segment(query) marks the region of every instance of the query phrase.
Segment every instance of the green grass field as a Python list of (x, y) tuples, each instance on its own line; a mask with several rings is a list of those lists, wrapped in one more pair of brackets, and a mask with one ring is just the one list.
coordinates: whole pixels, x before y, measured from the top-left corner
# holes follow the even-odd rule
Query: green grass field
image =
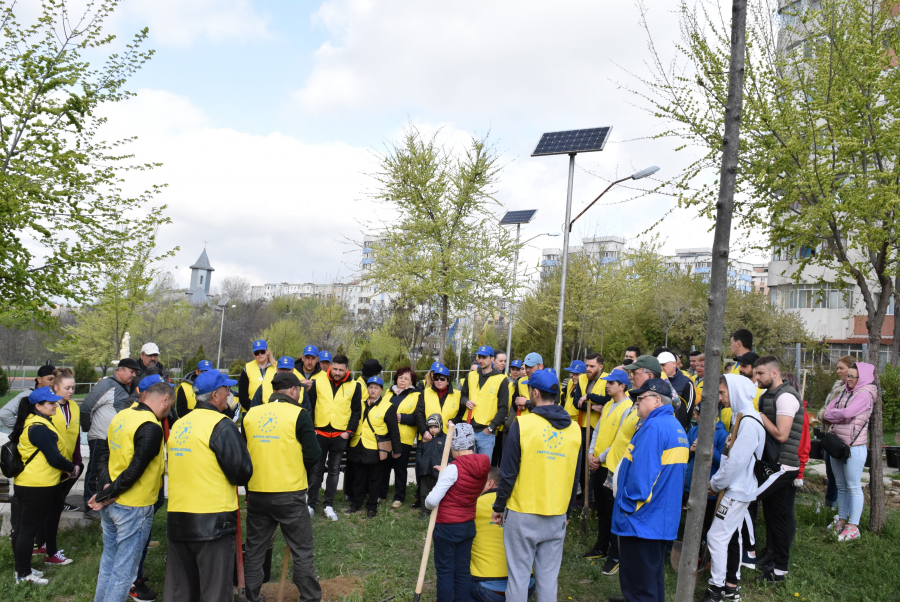
[[(900, 554), (900, 512), (892, 512), (885, 533), (878, 537), (865, 533), (860, 541), (841, 544), (824, 532), (831, 516), (815, 512), (816, 495), (799, 495), (797, 509), (798, 529), (788, 582), (777, 586), (764, 586), (753, 583), (754, 571), (744, 572), (744, 599), (751, 602), (796, 600), (802, 602), (887, 602), (900, 600), (900, 573), (895, 566)], [(359, 580), (360, 588), (354, 593), (331, 599), (347, 602), (377, 602), (393, 596), (394, 602), (408, 602), (412, 600), (427, 522), (419, 520), (418, 512), (405, 508), (395, 512), (384, 506), (376, 519), (347, 518), (340, 512), (345, 506), (343, 502), (339, 504), (340, 521), (332, 524), (319, 514), (314, 519), (317, 571), (322, 581), (341, 577)], [(14, 585), (12, 549), (7, 540), (0, 546), (0, 601), (35, 600), (57, 602), (92, 601), (102, 547), (99, 523), (87, 528), (62, 532), (59, 544), (76, 563), (46, 571), (52, 583), (42, 588)], [(581, 602), (606, 600), (607, 596), (620, 594), (618, 577), (603, 577), (600, 562), (583, 561), (578, 557), (593, 541), (595, 522), (591, 520), (589, 536), (581, 534), (581, 521), (579, 517), (570, 524), (559, 581), (559, 600)], [(161, 591), (164, 573), (165, 539), (165, 511), (155, 518), (154, 538), (160, 540), (161, 546), (149, 553), (147, 567), (151, 586)], [(274, 552), (272, 580), (278, 581), (284, 544), (279, 533)], [(434, 573), (430, 563), (423, 600), (434, 600)], [(674, 597), (676, 575), (667, 567), (667, 591)], [(699, 580), (696, 599), (701, 596), (709, 573), (703, 573)], [(289, 580), (288, 587), (296, 592)]]

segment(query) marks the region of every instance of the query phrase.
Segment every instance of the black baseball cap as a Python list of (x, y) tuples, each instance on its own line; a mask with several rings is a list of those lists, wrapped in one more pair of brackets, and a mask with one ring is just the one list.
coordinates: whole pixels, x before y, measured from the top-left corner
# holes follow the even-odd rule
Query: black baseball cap
[(751, 366), (761, 357), (752, 351), (751, 351), (739, 356), (734, 358), (740, 365), (745, 366)]
[(282, 390), (286, 390), (295, 387), (301, 386), (302, 384), (296, 375), (292, 372), (285, 372), (283, 373), (278, 373), (273, 377), (272, 384), (273, 390), (277, 391)]

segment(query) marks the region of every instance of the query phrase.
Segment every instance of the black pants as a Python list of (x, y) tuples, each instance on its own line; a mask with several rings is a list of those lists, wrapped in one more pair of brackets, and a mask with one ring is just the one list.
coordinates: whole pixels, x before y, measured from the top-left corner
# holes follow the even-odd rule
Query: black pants
[(671, 542), (664, 540), (652, 540), (622, 535), (619, 539), (620, 551), (620, 560), (619, 579), (622, 593), (629, 602), (665, 602), (664, 563), (666, 550)]
[(609, 473), (608, 469), (602, 466), (591, 476), (594, 484), (594, 500), (597, 505), (598, 521), (598, 535), (594, 549), (602, 553), (611, 555), (613, 559), (618, 559), (618, 550), (616, 545), (616, 555), (612, 556), (611, 544), (616, 538), (611, 532), (611, 523), (614, 506), (614, 498), (612, 490), (603, 485)]
[(96, 455), (95, 451), (98, 440), (88, 440), (89, 450), (89, 462), (85, 472), (84, 483), (84, 510), (89, 511), (90, 509), (87, 504), (91, 497), (97, 493), (96, 480)]
[(790, 552), (796, 532), (795, 505), (796, 489), (792, 484), (797, 475), (797, 471), (790, 471), (785, 473), (765, 491), (761, 500), (765, 516), (766, 528), (766, 548), (774, 553), (775, 570), (788, 571)]
[(15, 562), (16, 573), (18, 577), (26, 577), (31, 574), (31, 564), (34, 542), (39, 530), (43, 528), (48, 537), (46, 543), (49, 554), (50, 548), (56, 553), (56, 537), (57, 531), (52, 522), (52, 508), (57, 491), (56, 486), (46, 487), (32, 487), (15, 485), (15, 494), (16, 502), (13, 506), (13, 513), (11, 517), (12, 535), (12, 546)]
[(309, 474), (308, 505), (314, 509), (318, 502), (319, 492), (326, 469), (328, 474), (325, 483), (324, 507), (333, 507), (339, 479), (341, 461), (348, 444), (348, 440), (341, 437), (327, 437), (317, 434), (317, 440), (322, 451), (322, 455)]
[(372, 464), (365, 464), (361, 462), (353, 462), (353, 473), (354, 477), (353, 492), (353, 496), (351, 499), (351, 506), (354, 508), (361, 508), (364, 503), (368, 511), (377, 512), (379, 495), (381, 486), (384, 467), (385, 462), (379, 462)]
[(350, 461), (348, 450), (348, 456), (344, 468), (344, 493), (348, 500), (352, 500), (355, 493), (355, 471), (358, 463)]
[(276, 528), (280, 525), (282, 534), (291, 552), (293, 564), (293, 581), (299, 591), (301, 602), (312, 602), (321, 600), (321, 589), (316, 576), (314, 561), (312, 521), (307, 509), (306, 490), (297, 492), (269, 493), (249, 492), (247, 498), (247, 533), (245, 561), (245, 575), (246, 597), (251, 602), (259, 600), (264, 578), (263, 566), (266, 553), (272, 541)]
[(384, 462), (384, 466), (388, 467), (382, 474), (381, 488), (379, 497), (386, 499), (388, 494), (390, 477), (393, 472), (395, 480), (394, 501), (405, 502), (408, 476), (408, 464), (410, 455), (413, 445), (401, 444), (400, 456), (397, 459), (390, 456)]
[[(58, 484), (54, 489), (54, 498), (47, 519), (38, 532), (35, 543), (39, 546), (45, 545), (47, 554), (53, 556), (57, 551), (57, 536), (59, 524), (64, 507), (66, 498), (76, 482), (76, 479), (66, 479)], [(54, 532), (52, 539), (53, 543), (52, 550), (48, 543), (48, 529)]]
[(418, 496), (423, 505), (422, 512), (427, 512), (424, 506), (424, 501), (431, 492), (436, 484), (438, 478), (430, 474), (418, 475)]
[[(582, 461), (581, 468), (576, 476), (581, 487), (582, 495), (582, 499), (583, 501), (586, 494), (592, 507), (596, 502), (593, 492), (588, 491), (588, 486), (585, 482), (585, 472), (584, 468), (585, 464), (585, 445), (590, 444), (590, 439), (585, 440), (585, 431), (584, 427), (580, 427), (581, 441), (581, 445), (579, 449), (579, 457)], [(596, 477), (592, 474), (589, 478), (592, 484)], [(593, 429), (589, 429), (592, 435)]]
[(201, 541), (187, 542), (173, 541), (169, 532), (167, 557), (163, 599), (167, 602), (220, 602), (233, 599), (233, 576), (235, 564), (235, 535), (228, 534), (211, 541)]
[(726, 583), (737, 585), (739, 581), (737, 574), (742, 560), (742, 554), (739, 530), (736, 530), (732, 536), (727, 549), (726, 576)]

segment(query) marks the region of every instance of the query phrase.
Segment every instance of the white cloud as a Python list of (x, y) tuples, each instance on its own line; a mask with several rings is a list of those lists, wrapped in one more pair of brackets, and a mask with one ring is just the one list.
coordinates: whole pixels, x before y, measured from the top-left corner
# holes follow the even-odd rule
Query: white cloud
[(207, 39), (215, 42), (228, 41), (244, 41), (269, 36), (269, 16), (256, 9), (250, 0), (132, 0), (119, 6), (113, 18), (121, 29), (129, 30), (148, 26), (154, 42), (178, 46), (187, 46), (200, 39)]

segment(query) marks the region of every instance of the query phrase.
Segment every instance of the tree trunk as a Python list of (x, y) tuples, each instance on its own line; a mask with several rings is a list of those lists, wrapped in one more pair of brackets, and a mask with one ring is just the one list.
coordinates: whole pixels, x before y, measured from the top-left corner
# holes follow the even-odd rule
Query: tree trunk
[[(722, 349), (724, 338), (724, 323), (727, 292), (727, 271), (738, 157), (746, 42), (745, 38), (747, 9), (747, 0), (732, 0), (732, 27), (728, 95), (724, 118), (723, 151), (712, 258), (708, 304), (709, 308), (705, 348), (706, 360), (705, 382), (714, 384), (704, 387), (701, 403), (708, 408), (716, 407), (718, 402), (718, 383), (722, 366)], [(688, 501), (688, 508), (678, 574), (675, 602), (693, 602), (696, 583), (701, 534), (707, 500), (708, 481), (711, 469), (716, 417), (716, 412), (701, 412), (693, 474)]]
[(440, 337), (438, 363), (444, 364), (446, 343), (448, 325), (449, 299), (447, 295), (441, 295), (441, 318)]
[(877, 395), (870, 420), (869, 427), (869, 444), (871, 464), (869, 469), (870, 481), (870, 515), (869, 530), (875, 533), (883, 532), (886, 522), (885, 493), (884, 489), (882, 457), (883, 431), (882, 392), (878, 374), (880, 349), (881, 345), (881, 330), (885, 315), (878, 316), (877, 313), (866, 321), (869, 335), (868, 352), (868, 362), (875, 366), (875, 382), (877, 389)]
[(893, 337), (891, 347), (891, 364), (895, 367), (900, 367), (900, 273), (895, 278), (895, 283), (893, 295), (894, 303), (894, 314)]

